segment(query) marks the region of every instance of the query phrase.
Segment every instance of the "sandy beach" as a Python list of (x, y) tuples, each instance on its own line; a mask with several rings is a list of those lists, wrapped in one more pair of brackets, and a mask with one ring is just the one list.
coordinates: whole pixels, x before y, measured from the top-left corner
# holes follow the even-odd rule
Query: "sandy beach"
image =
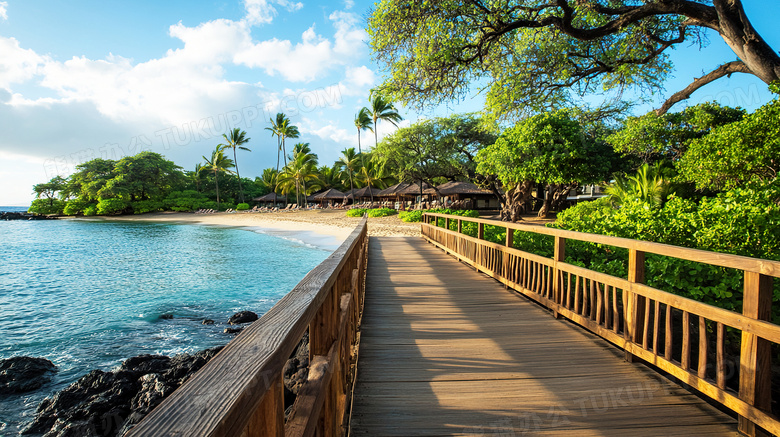
[[(307, 210), (299, 211), (264, 213), (254, 213), (246, 212), (203, 214), (176, 212), (167, 212), (146, 214), (135, 216), (102, 217), (99, 219), (112, 220), (200, 224), (206, 225), (261, 228), (273, 232), (308, 233), (336, 239), (340, 242), (346, 239), (361, 219), (356, 217), (347, 217), (345, 210)], [(370, 236), (386, 236), (395, 237), (420, 235), (420, 223), (403, 223), (397, 215), (385, 217), (373, 218), (368, 218), (368, 231)]]

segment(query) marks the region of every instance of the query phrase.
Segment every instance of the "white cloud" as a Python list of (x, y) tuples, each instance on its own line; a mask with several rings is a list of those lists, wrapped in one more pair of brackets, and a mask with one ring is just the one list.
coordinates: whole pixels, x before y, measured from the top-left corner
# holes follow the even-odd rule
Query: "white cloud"
[(249, 25), (267, 24), (271, 23), (277, 12), (272, 3), (275, 3), (291, 12), (299, 10), (303, 7), (303, 4), (299, 2), (293, 2), (286, 0), (275, 0), (270, 2), (267, 0), (244, 0), (244, 4), (247, 14), (244, 19)]
[(0, 1), (0, 17), (3, 21), (8, 19), (7, 11), (8, 5), (7, 1)]
[[(22, 83), (27, 81), (39, 74), (42, 66), (47, 62), (51, 61), (49, 58), (39, 55), (32, 50), (21, 48), (18, 41), (14, 38), (0, 37), (0, 53), (4, 53), (0, 58), (0, 88), (11, 90), (11, 85), (15, 83)], [(2, 7), (0, 3), (0, 11), (2, 11)]]
[(349, 10), (350, 9), (354, 7), (354, 1), (352, 0), (346, 0), (344, 1), (345, 7), (345, 9)]
[(324, 125), (307, 118), (303, 118), (300, 128), (301, 133), (314, 135), (324, 140), (332, 141), (341, 145), (352, 147), (354, 142), (355, 147), (357, 144), (357, 140), (356, 131), (354, 135), (345, 129), (336, 127), (336, 125), (343, 124), (343, 123), (328, 122)]
[(334, 52), (343, 55), (353, 55), (363, 52), (367, 46), (366, 42), (368, 38), (367, 34), (364, 29), (360, 26), (360, 19), (356, 14), (342, 11), (335, 11), (328, 16), (336, 29), (334, 37), (335, 42), (334, 47)]
[(309, 82), (320, 78), (337, 66), (346, 65), (365, 51), (366, 32), (360, 27), (359, 17), (355, 14), (344, 12), (334, 12), (329, 17), (336, 29), (332, 41), (317, 34), (313, 24), (301, 36), (301, 42), (294, 44), (288, 40), (271, 39), (254, 44), (242, 44), (235, 54), (233, 62), (253, 68), (263, 68), (268, 75), (280, 74), (286, 80), (297, 82)]
[(288, 40), (280, 40), (275, 38), (251, 45), (236, 53), (234, 57), (235, 63), (253, 68), (263, 68), (268, 75), (280, 74), (284, 79), (295, 82), (309, 82), (322, 76), (329, 68), (338, 63), (338, 59), (333, 56), (332, 45), (330, 41), (317, 34), (313, 26), (304, 31), (301, 37), (301, 42), (294, 44)]

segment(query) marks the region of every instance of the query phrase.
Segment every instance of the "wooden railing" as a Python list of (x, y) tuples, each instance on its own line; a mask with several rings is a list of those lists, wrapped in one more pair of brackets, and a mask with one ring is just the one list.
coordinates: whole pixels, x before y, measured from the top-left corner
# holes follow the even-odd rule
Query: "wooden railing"
[[(771, 347), (780, 343), (780, 326), (770, 323), (773, 279), (780, 276), (780, 262), (704, 251), (648, 242), (561, 230), (546, 227), (448, 215), (426, 213), (420, 231), (427, 240), (450, 254), (550, 309), (556, 317), (564, 317), (622, 348), (629, 360), (636, 358), (646, 361), (739, 415), (739, 431), (748, 435), (762, 435), (767, 431), (780, 436), (780, 421), (771, 411)], [(645, 285), (645, 257), (648, 253), (741, 270), (744, 276), (743, 314), (725, 310)], [(566, 240), (575, 240), (628, 249), (628, 275), (625, 279), (565, 263)], [(553, 259), (512, 248), (515, 230), (553, 237)], [(504, 245), (483, 240), (485, 224), (507, 229)], [(461, 233), (463, 223), (476, 223), (476, 238)], [(739, 346), (733, 351), (726, 351), (727, 337), (739, 338)], [(738, 371), (738, 387), (728, 387), (727, 374)], [(728, 370), (727, 360), (735, 356), (735, 367)]]
[[(362, 306), (368, 240), (365, 217), (344, 243), (324, 261), (307, 274), (304, 279), (263, 316), (242, 332), (196, 374), (164, 401), (130, 432), (130, 436), (246, 436), (336, 436), (344, 434), (346, 413), (354, 369), (353, 344)], [(292, 412), (285, 423), (283, 392), (283, 367), (308, 328), (310, 339), (310, 364), (308, 380), (298, 393)]]

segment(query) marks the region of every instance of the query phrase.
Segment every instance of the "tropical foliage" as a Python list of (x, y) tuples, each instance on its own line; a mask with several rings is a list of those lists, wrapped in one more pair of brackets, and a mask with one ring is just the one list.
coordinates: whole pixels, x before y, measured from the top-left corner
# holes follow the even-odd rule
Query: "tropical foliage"
[(411, 2), (400, 0), (383, 0), (375, 5), (368, 19), (368, 31), (374, 56), (386, 74), (381, 89), (394, 99), (421, 107), (456, 101), (471, 95), (475, 84), (486, 91), (486, 109), (497, 117), (515, 118), (571, 105), (587, 94), (614, 91), (617, 96), (627, 88), (648, 93), (662, 90), (665, 79), (672, 75), (673, 67), (669, 54), (678, 45), (706, 45), (705, 31), (714, 30), (733, 50), (732, 58), (720, 65), (704, 66), (709, 72), (695, 79), (685, 88), (671, 95), (659, 109), (659, 113), (667, 112), (674, 104), (686, 99), (700, 87), (736, 72), (752, 74), (767, 83), (780, 79), (780, 56), (752, 26), (740, 1), (720, 0), (609, 1), (531, 0), (519, 2), (441, 0), (433, 2)]

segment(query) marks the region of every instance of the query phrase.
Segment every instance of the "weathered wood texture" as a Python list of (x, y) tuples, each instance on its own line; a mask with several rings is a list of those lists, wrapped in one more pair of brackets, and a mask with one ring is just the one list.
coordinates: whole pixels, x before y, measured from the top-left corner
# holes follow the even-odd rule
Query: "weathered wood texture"
[[(234, 436), (256, 437), (265, 436), (344, 435), (346, 406), (351, 389), (354, 359), (352, 346), (359, 321), (367, 258), (367, 222), (365, 217), (347, 239), (333, 254), (307, 274), (301, 282), (264, 315), (241, 333), (207, 364), (169, 397), (130, 432), (130, 436)], [(283, 367), (307, 329), (309, 329), (312, 372), (297, 399), (288, 422), (284, 423), (282, 376)]]
[[(418, 238), (371, 238), (364, 313), (361, 329), (360, 355), (351, 421), (351, 436), (552, 435), (736, 435), (736, 421), (642, 365), (623, 361), (620, 351), (598, 337), (563, 320), (554, 320), (544, 309), (445, 254)], [(539, 266), (512, 264), (516, 268), (534, 276), (543, 290)], [(580, 300), (588, 290), (580, 285)]]
[[(423, 236), (436, 246), (551, 310), (555, 316), (562, 316), (622, 348), (628, 360), (641, 359), (674, 376), (740, 416), (740, 431), (749, 435), (780, 434), (780, 419), (771, 413), (771, 345), (780, 343), (780, 326), (770, 323), (772, 277), (780, 277), (780, 262), (703, 251), (647, 242), (560, 230), (543, 227), (460, 217), (463, 222), (475, 222), (480, 226), (491, 225), (554, 237), (554, 258), (550, 259), (440, 227), (442, 214), (425, 214), (421, 228)], [(743, 314), (718, 308), (645, 285), (645, 253), (650, 253), (745, 271)], [(566, 263), (564, 254), (567, 240), (578, 240), (628, 249), (628, 276), (620, 278)], [(727, 385), (724, 345), (727, 330), (741, 336), (741, 351), (731, 352), (740, 371), (738, 387)]]

